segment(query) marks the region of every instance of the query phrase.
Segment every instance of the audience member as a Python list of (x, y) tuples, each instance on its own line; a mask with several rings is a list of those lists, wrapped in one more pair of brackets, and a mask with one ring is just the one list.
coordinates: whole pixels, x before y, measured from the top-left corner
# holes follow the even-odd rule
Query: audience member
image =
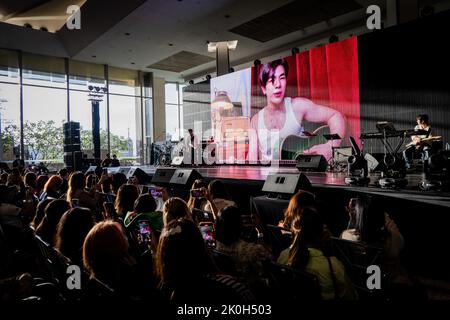
[(228, 276), (218, 276), (213, 263), (207, 252), (203, 238), (199, 230), (192, 221), (183, 218), (179, 218), (171, 221), (166, 225), (159, 242), (157, 254), (156, 269), (162, 285), (169, 293), (171, 299), (177, 302), (197, 302), (210, 303), (214, 302), (218, 303), (251, 301), (255, 298), (248, 289), (233, 278)]
[[(98, 206), (95, 197), (95, 187), (88, 192), (85, 189), (85, 177), (83, 173), (79, 172), (75, 172), (71, 174), (69, 181), (69, 188), (67, 194), (67, 201), (74, 207), (78, 206), (87, 208), (91, 210), (92, 214), (96, 216), (99, 212)], [(76, 199), (76, 201), (73, 200)]]
[(57, 226), (63, 214), (70, 209), (70, 205), (67, 201), (59, 199), (51, 201), (46, 207), (44, 211), (44, 216), (40, 223), (36, 229), (36, 233), (42, 240), (46, 242), (52, 246), (54, 246), (55, 242), (55, 237)]
[(215, 233), (217, 244), (216, 249), (221, 252), (229, 255), (232, 259), (236, 267), (236, 271), (251, 283), (255, 283), (261, 280), (264, 273), (263, 262), (273, 259), (271, 253), (264, 247), (260, 244), (252, 243), (245, 241), (241, 239), (242, 225), (242, 219), (240, 209), (229, 205), (221, 210), (215, 224)]
[(102, 161), (101, 166), (104, 167), (109, 167), (111, 165), (112, 161), (112, 160), (109, 153), (107, 153), (106, 156), (106, 158)]
[(357, 298), (357, 294), (351, 283), (346, 275), (344, 266), (336, 257), (327, 255), (327, 243), (324, 243), (327, 238), (324, 232), (324, 225), (322, 219), (317, 211), (312, 208), (308, 207), (303, 209), (299, 218), (295, 218), (292, 222), (299, 226), (299, 230), (296, 234), (293, 244), (289, 252), (289, 258), (288, 265), (293, 268), (303, 270), (316, 276), (320, 284), (322, 299), (326, 300), (339, 299), (352, 300)]
[(60, 192), (63, 181), (63, 179), (57, 175), (52, 175), (46, 183), (40, 197), (40, 201), (44, 200), (48, 198), (53, 199), (59, 199), (61, 195)]
[(125, 184), (120, 187), (115, 201), (115, 209), (118, 217), (124, 220), (128, 212), (133, 211), (135, 201), (139, 196), (139, 190), (135, 185)]
[(82, 249), (84, 241), (89, 231), (94, 225), (94, 223), (91, 212), (87, 209), (83, 208), (73, 208), (63, 214), (57, 227), (55, 246), (58, 251), (70, 260), (70, 263), (82, 266)]
[(39, 202), (36, 208), (36, 212), (32, 222), (31, 225), (35, 230), (40, 223), (45, 215), (45, 209), (46, 207), (50, 202), (54, 200), (55, 199), (47, 198), (46, 199)]
[(114, 195), (117, 195), (119, 188), (123, 185), (127, 183), (127, 179), (125, 174), (121, 173), (114, 173), (111, 177), (111, 190)]
[(120, 166), (120, 162), (116, 155), (114, 154), (113, 153), (113, 157), (111, 161), (110, 167), (118, 167)]
[(45, 185), (49, 179), (49, 176), (47, 175), (40, 175), (37, 177), (36, 184), (36, 189), (35, 194), (38, 198), (40, 197)]
[(68, 187), (69, 173), (67, 169), (68, 168), (64, 168), (59, 170), (59, 177), (62, 178), (62, 183), (60, 192), (62, 196), (63, 195), (67, 193)]
[(303, 190), (299, 190), (290, 200), (287, 208), (284, 213), (284, 220), (280, 222), (280, 226), (293, 232), (297, 232), (299, 229), (298, 225), (293, 224), (293, 221), (300, 221), (299, 218), (303, 209), (307, 207), (315, 206), (315, 198), (314, 194)]
[(192, 215), (185, 201), (177, 197), (173, 197), (165, 201), (163, 208), (163, 220), (165, 228), (171, 221), (176, 220), (180, 218), (185, 218), (192, 221)]
[[(151, 270), (141, 270), (135, 259), (128, 254), (128, 242), (119, 223), (111, 221), (103, 221), (98, 223), (90, 230), (85, 239), (83, 246), (83, 265), (90, 275), (91, 280), (99, 281), (114, 291), (115, 295), (121, 297), (121, 299), (134, 300), (153, 294), (153, 279)], [(88, 285), (88, 291), (92, 286)], [(91, 293), (87, 292), (88, 296)]]
[[(229, 195), (224, 184), (221, 180), (214, 180), (209, 183), (208, 190), (210, 196), (216, 206), (217, 212), (224, 208), (228, 206), (236, 206), (235, 202), (231, 200)], [(213, 209), (209, 203), (205, 205), (205, 211), (213, 212)]]
[(164, 225), (163, 220), (163, 216), (162, 212), (156, 211), (157, 205), (155, 200), (151, 194), (141, 194), (136, 200), (134, 204), (134, 210), (127, 213), (127, 214), (124, 220), (124, 224), (127, 229), (135, 227), (140, 221), (148, 221), (152, 229), (160, 234), (163, 229)]

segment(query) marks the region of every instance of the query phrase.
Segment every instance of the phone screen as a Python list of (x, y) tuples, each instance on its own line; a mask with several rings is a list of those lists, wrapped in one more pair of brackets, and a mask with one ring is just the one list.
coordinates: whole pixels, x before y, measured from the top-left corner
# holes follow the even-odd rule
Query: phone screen
[(149, 223), (146, 221), (142, 221), (140, 222), (139, 223), (139, 233), (141, 237), (141, 242), (147, 242), (147, 243), (151, 242), (151, 229)]
[(202, 189), (192, 189), (191, 192), (191, 196), (195, 198), (202, 198), (204, 196), (203, 191)]
[(161, 198), (162, 196), (162, 191), (158, 191), (156, 187), (149, 187), (148, 189), (150, 194), (155, 198)]
[(199, 227), (204, 240), (207, 246), (208, 247), (213, 248), (211, 247), (215, 247), (215, 243), (213, 225), (211, 224), (207, 224), (203, 225), (200, 225)]

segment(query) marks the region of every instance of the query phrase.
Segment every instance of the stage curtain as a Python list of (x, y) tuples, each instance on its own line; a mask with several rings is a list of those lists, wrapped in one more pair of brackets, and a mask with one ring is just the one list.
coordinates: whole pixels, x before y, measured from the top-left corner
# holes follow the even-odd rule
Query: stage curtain
[[(297, 65), (297, 86), (298, 95), (309, 99), (318, 104), (328, 106), (339, 111), (346, 117), (347, 123), (347, 136), (352, 135), (361, 147), (360, 136), (360, 108), (359, 85), (358, 58), (358, 51), (357, 38), (355, 37), (349, 39), (317, 48), (312, 49), (307, 52), (303, 52), (296, 55)], [(344, 145), (348, 141), (343, 141)]]

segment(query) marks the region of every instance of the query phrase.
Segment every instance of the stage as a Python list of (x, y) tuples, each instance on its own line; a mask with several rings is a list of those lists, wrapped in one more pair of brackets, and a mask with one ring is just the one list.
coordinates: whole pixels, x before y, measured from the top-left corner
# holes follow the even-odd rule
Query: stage
[[(320, 172), (310, 172), (304, 171), (303, 173), (307, 176), (314, 188), (319, 189), (325, 189), (340, 191), (346, 191), (352, 193), (362, 193), (395, 198), (446, 207), (450, 207), (450, 192), (434, 191), (424, 191), (419, 188), (419, 185), (422, 180), (422, 174), (408, 174), (406, 177), (408, 183), (406, 187), (402, 189), (383, 189), (378, 186), (377, 182), (381, 177), (381, 173), (373, 173), (369, 174), (370, 182), (367, 187), (357, 186), (349, 186), (345, 184), (346, 173)], [(256, 186), (261, 188), (268, 175), (276, 173), (299, 173), (298, 169), (293, 167), (257, 166), (233, 165), (221, 165), (215, 166), (181, 167), (183, 169), (195, 169), (208, 181), (215, 179), (220, 179), (231, 185), (238, 184), (244, 186)], [(152, 177), (157, 168), (172, 168), (170, 167), (142, 166), (141, 169)]]

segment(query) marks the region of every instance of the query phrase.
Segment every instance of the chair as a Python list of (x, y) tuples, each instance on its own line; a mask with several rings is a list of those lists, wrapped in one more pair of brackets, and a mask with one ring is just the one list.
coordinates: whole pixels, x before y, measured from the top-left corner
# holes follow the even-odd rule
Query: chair
[(61, 264), (60, 260), (58, 259), (55, 250), (51, 246), (51, 245), (46, 242), (36, 235), (35, 237), (37, 245), (41, 255), (39, 256), (42, 258), (44, 277), (46, 279), (50, 279), (51, 281), (55, 281), (58, 286), (62, 282), (64, 283), (63, 279), (63, 275), (65, 275), (65, 270)]
[(225, 274), (237, 276), (237, 272), (234, 261), (233, 261), (232, 257), (226, 254), (214, 249), (212, 249), (211, 251), (210, 249), (210, 254), (213, 261), (219, 270), (221, 272)]
[(266, 262), (264, 266), (269, 288), (272, 292), (274, 297), (282, 301), (292, 301), (290, 302), (303, 301), (320, 300), (321, 298), (320, 284), (316, 276), (310, 274), (302, 271), (291, 268), (287, 266), (272, 262)]

